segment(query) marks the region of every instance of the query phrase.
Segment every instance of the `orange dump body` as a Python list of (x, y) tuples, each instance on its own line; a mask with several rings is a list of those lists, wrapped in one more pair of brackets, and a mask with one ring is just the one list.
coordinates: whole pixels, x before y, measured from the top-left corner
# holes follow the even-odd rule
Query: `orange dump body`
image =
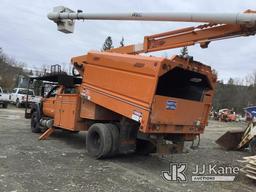
[[(207, 125), (208, 114), (210, 109), (216, 80), (216, 76), (212, 74), (211, 68), (198, 62), (176, 56), (171, 58), (153, 57), (105, 52), (90, 52), (86, 55), (72, 58), (72, 62), (74, 66), (78, 66), (83, 79), (80, 90), (81, 98), (82, 102), (86, 104), (85, 101), (91, 105), (95, 105), (107, 110), (103, 116), (113, 116), (114, 120), (117, 114), (124, 116), (140, 123), (139, 130), (144, 133), (158, 133), (164, 134), (168, 133), (187, 134), (198, 134), (203, 132), (205, 125)], [(81, 107), (81, 113), (84, 119), (86, 115), (85, 108)], [(91, 117), (97, 119), (97, 117), (90, 114)]]

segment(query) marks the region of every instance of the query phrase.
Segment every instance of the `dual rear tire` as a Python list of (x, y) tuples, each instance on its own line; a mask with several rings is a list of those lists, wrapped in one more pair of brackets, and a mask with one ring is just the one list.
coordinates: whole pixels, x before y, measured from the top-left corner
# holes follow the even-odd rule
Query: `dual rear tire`
[(107, 123), (108, 124), (98, 123), (94, 123), (89, 129), (86, 138), (86, 146), (88, 154), (92, 157), (98, 159), (109, 157), (116, 155), (118, 153), (119, 143), (119, 131), (117, 127), (113, 124)]

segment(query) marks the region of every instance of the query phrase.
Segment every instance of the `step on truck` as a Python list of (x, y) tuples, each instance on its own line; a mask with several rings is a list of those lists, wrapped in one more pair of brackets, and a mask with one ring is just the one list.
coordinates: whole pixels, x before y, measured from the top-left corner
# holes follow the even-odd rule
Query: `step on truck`
[(88, 131), (86, 137), (86, 147), (89, 155), (96, 158), (110, 157), (119, 153), (127, 153), (135, 151), (143, 154), (147, 154), (156, 152), (162, 154), (182, 151), (185, 141), (193, 141), (203, 133), (208, 121), (208, 116), (211, 106), (217, 78), (211, 67), (194, 60), (193, 57), (187, 55), (183, 56), (175, 55), (169, 58), (140, 55), (140, 53), (146, 53), (198, 44), (203, 48), (207, 48), (212, 41), (234, 37), (254, 35), (256, 31), (256, 15), (254, 11), (248, 10), (243, 13), (232, 14), (224, 13), (213, 14), (205, 13), (160, 13), (104, 14), (96, 14), (84, 13), (80, 11), (76, 12), (61, 6), (54, 8), (54, 12), (48, 13), (48, 18), (54, 21), (58, 26), (58, 30), (67, 33), (73, 32), (75, 20), (97, 19), (106, 20), (135, 20), (200, 22), (205, 24), (194, 27), (190, 27), (152, 35), (144, 37), (144, 43), (115, 48), (105, 51), (91, 51), (84, 55), (71, 58), (71, 62), (77, 72), (72, 76), (65, 76), (52, 78), (57, 84), (40, 103), (35, 105), (31, 111), (31, 127), (33, 132), (40, 132), (42, 128), (46, 131), (39, 137), (44, 140), (57, 128), (73, 131)]

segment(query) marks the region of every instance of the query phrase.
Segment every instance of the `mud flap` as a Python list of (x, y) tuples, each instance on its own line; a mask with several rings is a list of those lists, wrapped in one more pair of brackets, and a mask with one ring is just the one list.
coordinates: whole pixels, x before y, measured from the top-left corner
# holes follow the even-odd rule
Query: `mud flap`
[(228, 131), (223, 135), (215, 141), (218, 144), (222, 147), (226, 149), (227, 150), (234, 150), (238, 149), (238, 146), (241, 141), (244, 131), (245, 130), (230, 130), (232, 131)]

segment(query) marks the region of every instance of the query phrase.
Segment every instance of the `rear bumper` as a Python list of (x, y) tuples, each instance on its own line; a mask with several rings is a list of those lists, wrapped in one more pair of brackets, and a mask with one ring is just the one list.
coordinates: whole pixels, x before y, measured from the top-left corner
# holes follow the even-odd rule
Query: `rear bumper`
[(156, 124), (152, 124), (148, 126), (149, 130), (148, 133), (155, 134), (170, 134), (168, 133), (175, 134), (202, 134), (204, 131), (204, 125), (199, 126), (193, 125), (170, 125)]

